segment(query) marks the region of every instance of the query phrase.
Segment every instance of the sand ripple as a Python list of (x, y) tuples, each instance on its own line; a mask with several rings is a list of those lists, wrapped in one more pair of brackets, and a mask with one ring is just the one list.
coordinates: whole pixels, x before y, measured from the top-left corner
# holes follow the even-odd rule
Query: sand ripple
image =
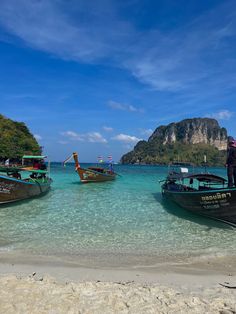
[(13, 313), (36, 314), (45, 313), (55, 314), (66, 313), (70, 314), (77, 313), (100, 313), (104, 314), (109, 313), (169, 313), (219, 313), (223, 314), (236, 313), (236, 291), (219, 287), (203, 290), (199, 293), (183, 292), (155, 284), (121, 283), (95, 282), (70, 283), (62, 284), (57, 282), (52, 278), (48, 276), (41, 278), (36, 278), (32, 276), (23, 278), (19, 278), (13, 275), (0, 278), (0, 313), (8, 314)]

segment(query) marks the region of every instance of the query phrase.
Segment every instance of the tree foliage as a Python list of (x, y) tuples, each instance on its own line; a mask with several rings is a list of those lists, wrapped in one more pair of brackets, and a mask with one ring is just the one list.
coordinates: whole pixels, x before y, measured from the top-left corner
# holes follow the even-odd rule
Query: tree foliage
[(41, 149), (36, 140), (30, 132), (26, 125), (21, 122), (16, 122), (6, 118), (0, 114), (0, 158), (21, 158), (25, 154), (37, 154), (41, 153)]
[(221, 151), (214, 147), (207, 144), (185, 144), (180, 142), (176, 142), (172, 144), (163, 144), (156, 142), (151, 144), (147, 142), (143, 141), (138, 143), (133, 151), (126, 154), (122, 157), (121, 162), (124, 163), (134, 163), (159, 164), (167, 164), (174, 161), (180, 161), (191, 162), (197, 165), (201, 165), (204, 161), (204, 155), (208, 156), (207, 157), (207, 163), (212, 166), (217, 165), (221, 166), (225, 164), (226, 156), (226, 151)]

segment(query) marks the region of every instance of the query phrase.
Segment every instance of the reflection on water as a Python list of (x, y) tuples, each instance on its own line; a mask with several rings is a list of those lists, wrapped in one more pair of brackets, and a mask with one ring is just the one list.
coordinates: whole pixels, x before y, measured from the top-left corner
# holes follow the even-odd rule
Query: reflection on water
[[(162, 204), (164, 209), (169, 213), (178, 217), (182, 219), (188, 220), (190, 221), (198, 224), (207, 226), (209, 228), (231, 229), (233, 228), (229, 225), (222, 222), (198, 215), (188, 211), (177, 205), (165, 199), (159, 200)], [(156, 199), (160, 199), (161, 192)]]

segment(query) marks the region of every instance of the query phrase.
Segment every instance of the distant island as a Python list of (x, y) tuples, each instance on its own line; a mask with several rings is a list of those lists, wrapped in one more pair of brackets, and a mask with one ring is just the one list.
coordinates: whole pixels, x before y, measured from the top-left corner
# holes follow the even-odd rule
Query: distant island
[(11, 158), (16, 159), (20, 159), (25, 154), (34, 154), (36, 155), (41, 153), (41, 149), (39, 145), (34, 137), (30, 132), (26, 125), (22, 122), (16, 122), (12, 120), (7, 118), (0, 114), (0, 159)]
[(227, 144), (227, 131), (225, 128), (221, 128), (217, 120), (209, 118), (194, 118), (192, 119), (186, 119), (176, 123), (171, 123), (166, 126), (163, 125), (158, 127), (149, 138), (148, 141), (139, 141), (136, 145), (133, 150), (122, 156), (121, 161), (122, 164), (133, 164), (137, 163), (152, 164), (167, 164), (174, 161), (186, 161), (191, 162), (197, 165), (201, 165), (204, 160), (204, 155), (207, 155), (207, 164), (211, 166), (221, 166), (225, 164)]

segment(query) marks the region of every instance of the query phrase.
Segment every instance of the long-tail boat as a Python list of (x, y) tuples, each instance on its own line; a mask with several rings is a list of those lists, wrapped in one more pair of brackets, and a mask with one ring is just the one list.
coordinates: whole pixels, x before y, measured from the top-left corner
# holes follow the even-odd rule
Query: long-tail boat
[(75, 163), (75, 170), (78, 174), (82, 183), (98, 182), (102, 182), (114, 180), (115, 179), (117, 174), (114, 171), (112, 162), (109, 163), (107, 168), (99, 166), (90, 167), (86, 168), (81, 167), (78, 160), (78, 155), (75, 151), (70, 157), (65, 160), (63, 164), (65, 165), (66, 161), (67, 163), (73, 156)]
[[(23, 156), (22, 161), (22, 165), (13, 166), (9, 165), (5, 166), (0, 166), (0, 204), (4, 204), (23, 200), (44, 194), (49, 191), (52, 180), (50, 177), (49, 172), (46, 168), (45, 164), (41, 162), (46, 156)], [(25, 160), (30, 161), (34, 160), (34, 165), (25, 165), (24, 162)], [(41, 165), (41, 170), (38, 166), (36, 167), (36, 161), (41, 161), (39, 164), (37, 162), (37, 165)]]
[(225, 222), (236, 227), (236, 187), (228, 187), (226, 179), (220, 176), (206, 172), (200, 173), (189, 173), (188, 165), (180, 163), (174, 163), (169, 167), (169, 172), (162, 186), (162, 193), (163, 197), (177, 204), (185, 209), (194, 213)]

